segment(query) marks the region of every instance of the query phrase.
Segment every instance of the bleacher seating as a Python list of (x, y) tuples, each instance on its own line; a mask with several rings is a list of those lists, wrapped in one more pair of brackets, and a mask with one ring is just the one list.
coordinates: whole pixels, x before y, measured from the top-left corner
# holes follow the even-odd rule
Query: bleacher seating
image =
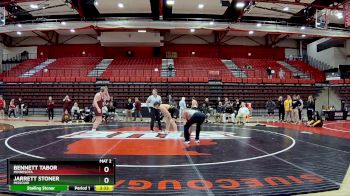
[(183, 57), (174, 59), (175, 68), (176, 72), (176, 77), (171, 78), (170, 82), (208, 82), (208, 80), (220, 80), (226, 77), (233, 77), (231, 73), (225, 65), (221, 61), (219, 58), (213, 58), (193, 57)]
[(33, 76), (28, 80), (39, 82), (92, 82), (96, 80), (87, 76), (90, 71), (94, 69), (97, 64), (102, 60), (101, 58), (87, 57), (71, 57), (69, 58), (62, 58), (56, 59), (56, 61), (50, 64), (44, 69), (40, 71)]
[(340, 98), (342, 102), (343, 102), (348, 105), (350, 105), (350, 79), (342, 79), (338, 80), (332, 80), (328, 82), (334, 87)]
[[(291, 71), (285, 68), (274, 60), (262, 59), (251, 59), (239, 58), (232, 59), (232, 60), (241, 70), (245, 71), (246, 74), (248, 78), (264, 78), (266, 79), (268, 77), (266, 71), (267, 67), (271, 67), (271, 69), (275, 71), (275, 74), (273, 74), (273, 78), (277, 78), (279, 79), (278, 73), (281, 67), (285, 72), (286, 73), (285, 78), (287, 79), (291, 79), (292, 75)], [(252, 69), (247, 69), (247, 65), (253, 66), (252, 67)]]
[(102, 75), (101, 78), (110, 80), (114, 82), (150, 82), (151, 78), (160, 78), (161, 69), (161, 65), (162, 61), (161, 58), (116, 58), (112, 62)]
[(0, 78), (2, 78), (5, 80), (11, 78), (18, 77), (23, 74), (45, 61), (47, 59), (41, 58), (37, 59), (33, 59), (27, 60), (23, 62), (18, 65), (17, 65), (9, 70), (4, 72), (1, 75), (0, 73)]
[(317, 82), (324, 82), (325, 80), (325, 74), (321, 71), (313, 67), (302, 61), (289, 61), (286, 63), (288, 63), (308, 75), (312, 78)]

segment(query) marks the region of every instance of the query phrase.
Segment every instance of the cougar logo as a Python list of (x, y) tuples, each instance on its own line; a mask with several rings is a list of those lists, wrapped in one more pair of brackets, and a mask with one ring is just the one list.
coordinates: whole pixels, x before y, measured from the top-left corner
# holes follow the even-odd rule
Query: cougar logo
[[(65, 154), (106, 155), (142, 155), (165, 156), (179, 155), (204, 156), (212, 155), (211, 153), (205, 151), (205, 147), (215, 146), (218, 145), (218, 140), (237, 139), (246, 139), (250, 137), (243, 137), (237, 136), (233, 133), (221, 132), (201, 132), (201, 140), (200, 144), (191, 143), (190, 145), (185, 145), (183, 142), (183, 132), (171, 132), (167, 134), (163, 134), (155, 132), (147, 132), (145, 127), (136, 127), (126, 128), (115, 129), (110, 131), (96, 131), (98, 132), (83, 131), (61, 136), (57, 138), (74, 139), (81, 139), (68, 145)], [(194, 137), (194, 133), (192, 133), (192, 137)], [(85, 149), (89, 146), (89, 150)], [(202, 147), (199, 151), (198, 147)]]

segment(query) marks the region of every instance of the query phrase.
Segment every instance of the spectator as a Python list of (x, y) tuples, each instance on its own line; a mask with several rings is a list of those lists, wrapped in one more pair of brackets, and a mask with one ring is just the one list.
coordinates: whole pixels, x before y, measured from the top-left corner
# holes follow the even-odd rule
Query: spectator
[(224, 110), (224, 107), (221, 101), (217, 104), (219, 105), (216, 107), (215, 120), (215, 122), (219, 123), (222, 122)]
[(304, 105), (303, 101), (300, 96), (301, 95), (297, 95), (297, 98), (300, 103), (300, 106), (298, 107), (299, 111), (299, 121), (302, 122), (302, 112)]
[(47, 108), (49, 119), (49, 123), (51, 119), (53, 122), (54, 113), (54, 101), (53, 101), (51, 96), (49, 96), (47, 104)]
[(274, 103), (270, 97), (269, 99), (266, 103), (266, 107), (268, 115), (268, 117), (271, 117), (271, 115), (273, 120), (274, 117), (274, 111), (276, 107), (275, 101)]
[(272, 70), (270, 66), (266, 69), (267, 76), (268, 74), (268, 79), (272, 79)]
[(233, 109), (233, 105), (229, 100), (228, 98), (225, 98), (224, 108), (223, 121), (224, 123), (228, 122), (228, 117), (231, 117), (231, 121), (234, 122), (235, 116), (234, 110)]
[(69, 110), (65, 110), (63, 115), (62, 118), (61, 122), (65, 124), (67, 123), (71, 123), (71, 117), (68, 111)]
[(281, 68), (280, 67), (279, 74), (279, 78), (281, 79), (285, 79), (285, 71)]
[(108, 117), (110, 117), (113, 121), (116, 117), (116, 109), (113, 103), (114, 102), (109, 102), (108, 107), (107, 105), (108, 113)]
[(180, 115), (179, 113), (180, 117), (180, 121), (182, 121), (183, 115), (184, 110), (187, 108), (185, 100), (185, 97), (182, 97), (180, 103), (179, 101), (180, 113), (179, 111)]
[(299, 108), (301, 104), (296, 95), (293, 95), (292, 104), (292, 111), (291, 115), (292, 119), (292, 122), (297, 124), (298, 122), (299, 124)]
[(139, 97), (135, 97), (134, 108), (135, 108), (134, 115), (134, 120), (135, 122), (137, 117), (138, 117), (142, 120), (140, 121), (143, 121), (141, 111), (142, 107), (141, 109), (141, 103), (138, 98)]
[(308, 121), (311, 121), (313, 119), (313, 115), (315, 110), (315, 102), (313, 96), (310, 95), (308, 98), (308, 100), (306, 104), (307, 114)]
[(215, 103), (215, 109), (217, 109), (219, 105), (220, 101), (221, 103), (221, 99), (222, 98), (218, 97)]
[(71, 113), (73, 116), (73, 120), (79, 120), (81, 115), (80, 114), (80, 109), (77, 102), (76, 101), (71, 109)]
[(208, 119), (210, 118), (210, 114), (209, 109), (205, 103), (203, 103), (201, 109), (200, 107), (200, 111), (204, 114), (205, 114), (206, 118), (205, 123), (209, 122)]
[(71, 107), (71, 101), (68, 95), (67, 94), (63, 100), (63, 110), (66, 111), (67, 110), (70, 115), (71, 113), (70, 114), (71, 109), (72, 105)]
[(17, 110), (19, 113), (19, 117), (23, 118), (24, 111), (25, 107), (25, 103), (24, 105), (22, 98), (20, 97), (19, 96), (17, 106)]
[(2, 96), (0, 94), (0, 119), (2, 119), (2, 121), (5, 117), (5, 113), (6, 103)]
[(194, 98), (196, 97), (192, 97), (191, 108), (194, 109), (198, 109), (198, 103), (196, 99)]
[(312, 127), (321, 127), (323, 126), (323, 122), (321, 117), (320, 116), (318, 111), (316, 111), (313, 113), (313, 117), (311, 121), (308, 121), (307, 126)]
[(291, 122), (292, 120), (292, 115), (291, 117), (292, 111), (292, 100), (290, 95), (287, 95), (287, 99), (284, 102), (284, 106), (285, 116), (284, 120), (287, 122)]
[(240, 125), (242, 121), (243, 125), (246, 123), (246, 120), (250, 113), (249, 109), (247, 108), (245, 103), (243, 102), (242, 101), (240, 109), (238, 111), (236, 118), (236, 124)]
[(14, 118), (16, 118), (16, 109), (15, 100), (13, 99), (11, 99), (9, 106), (9, 115), (8, 113), (9, 117), (10, 118), (11, 118), (11, 114), (13, 114)]
[(240, 110), (241, 105), (241, 101), (237, 98), (236, 98), (234, 103), (233, 106), (234, 108), (233, 109), (235, 114), (237, 115), (239, 108)]
[(169, 105), (171, 105), (173, 107), (177, 107), (176, 100), (175, 102), (174, 97), (173, 99), (171, 94), (169, 94), (168, 97), (168, 101)]
[[(111, 95), (109, 102), (110, 103), (112, 103), (113, 106), (116, 107), (116, 104), (113, 97)], [(110, 106), (110, 104), (108, 105)]]
[(284, 101), (282, 96), (281, 95), (278, 99), (278, 103), (277, 101), (279, 112), (279, 120), (280, 122), (284, 121), (285, 115)]
[(108, 112), (109, 114), (107, 104), (104, 104), (101, 109), (102, 113), (103, 120), (104, 120), (106, 124), (109, 116)]
[(125, 121), (128, 122), (129, 122), (129, 119), (131, 122), (132, 114), (133, 104), (131, 98), (128, 98), (128, 101), (126, 105), (126, 116)]

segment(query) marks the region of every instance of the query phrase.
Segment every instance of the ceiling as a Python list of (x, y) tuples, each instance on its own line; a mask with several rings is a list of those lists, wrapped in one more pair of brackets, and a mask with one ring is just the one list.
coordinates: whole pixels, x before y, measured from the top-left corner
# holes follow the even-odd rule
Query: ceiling
[[(208, 20), (212, 19), (236, 22), (240, 20), (281, 21), (303, 23), (306, 19), (313, 18), (316, 9), (325, 9), (323, 8), (338, 9), (341, 11), (344, 0), (260, 0), (253, 1), (251, 0), (227, 0), (228, 6), (223, 6), (220, 0), (173, 0), (175, 5), (167, 6), (167, 0), (1, 0), (0, 5), (5, 7), (7, 11), (7, 20), (9, 23), (27, 20), (39, 20), (36, 18), (59, 19), (92, 20), (96, 19), (103, 20), (107, 17), (137, 17), (152, 18), (156, 20), (162, 19), (167, 20), (174, 20), (178, 19), (191, 20)], [(330, 23), (340, 24), (344, 24), (344, 19), (339, 19), (333, 15)], [(237, 2), (245, 2), (244, 8), (236, 8)], [(201, 3), (202, 7), (198, 8)]]
[[(95, 21), (113, 21), (120, 18), (125, 19), (144, 19), (156, 21), (209, 21), (235, 23), (242, 22), (267, 24), (296, 25), (296, 27), (304, 26), (313, 27), (315, 23), (314, 17), (316, 10), (331, 10), (329, 16), (330, 26), (339, 28), (344, 28), (344, 18), (339, 19), (337, 15), (342, 12), (343, 0), (258, 0), (254, 1), (248, 0), (230, 0), (226, 1), (229, 5), (223, 6), (221, 0), (174, 0), (174, 5), (167, 5), (167, 0), (1, 0), (0, 5), (5, 7), (6, 22), (10, 25), (9, 29), (19, 23), (24, 24), (42, 23), (46, 25), (50, 22), (73, 21), (84, 21), (88, 22)], [(193, 34), (204, 36), (212, 34), (214, 30), (206, 29), (198, 29), (194, 32), (190, 32), (189, 29), (183, 29), (179, 28), (170, 30), (170, 34), (177, 35)], [(30, 31), (18, 34), (15, 28), (13, 31), (5, 34), (11, 37), (32, 36), (43, 36), (40, 31), (34, 33)], [(77, 34), (95, 35), (100, 33), (93, 29), (76, 29)], [(229, 31), (226, 36), (249, 36), (248, 31)], [(70, 28), (61, 26), (68, 29), (59, 29), (53, 30), (59, 35), (71, 35)], [(256, 29), (253, 36), (263, 37), (272, 32), (265, 32)], [(301, 34), (291, 35), (288, 38), (299, 39), (308, 39), (309, 37), (300, 37)], [(244, 8), (236, 8), (237, 2), (244, 2)]]

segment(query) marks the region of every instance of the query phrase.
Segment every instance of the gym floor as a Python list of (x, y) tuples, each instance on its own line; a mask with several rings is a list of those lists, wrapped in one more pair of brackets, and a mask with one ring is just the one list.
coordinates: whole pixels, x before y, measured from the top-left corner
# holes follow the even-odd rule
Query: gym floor
[[(319, 192), (314, 195), (347, 195), (350, 191), (350, 174), (346, 175), (350, 161), (350, 121), (340, 121), (326, 122), (324, 128), (308, 128), (302, 125), (294, 125), (273, 122), (267, 123), (249, 123), (244, 126), (237, 126), (230, 124), (204, 124), (201, 133), (201, 143), (197, 144), (193, 142), (189, 145), (184, 144), (182, 135), (183, 125), (179, 124), (179, 133), (162, 134), (149, 132), (149, 124), (144, 122), (123, 123), (119, 122), (101, 125), (97, 132), (91, 133), (91, 124), (74, 124), (64, 125), (57, 121), (49, 125), (45, 118), (32, 118), (0, 121), (0, 157), (0, 192), (10, 194), (6, 182), (6, 159), (11, 158), (31, 158), (35, 159), (50, 158), (98, 158), (105, 157), (117, 159), (115, 193), (124, 195), (137, 194), (154, 194), (219, 195), (292, 195)], [(69, 192), (62, 194), (70, 195), (78, 193)]]

